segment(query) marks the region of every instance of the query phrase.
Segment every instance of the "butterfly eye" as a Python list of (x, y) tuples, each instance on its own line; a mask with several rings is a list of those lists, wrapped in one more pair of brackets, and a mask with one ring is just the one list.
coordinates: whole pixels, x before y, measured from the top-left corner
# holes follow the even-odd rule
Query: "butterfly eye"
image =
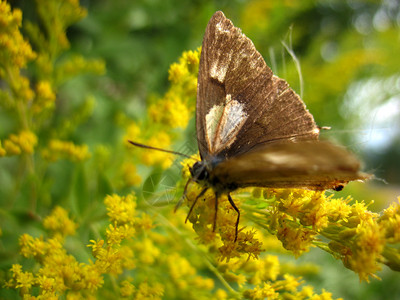
[(206, 169), (204, 167), (200, 172), (198, 176), (198, 180), (203, 180), (207, 178), (208, 178), (208, 173)]
[(200, 181), (208, 178), (208, 173), (205, 166), (202, 162), (196, 162), (190, 170), (192, 176), (195, 181)]

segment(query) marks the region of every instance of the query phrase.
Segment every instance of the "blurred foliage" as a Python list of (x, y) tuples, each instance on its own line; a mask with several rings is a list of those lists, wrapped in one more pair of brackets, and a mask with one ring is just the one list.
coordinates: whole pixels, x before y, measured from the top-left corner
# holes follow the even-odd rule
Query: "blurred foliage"
[[(276, 74), (286, 79), (303, 98), (319, 125), (334, 128), (323, 135), (336, 139), (364, 157), (367, 168), (391, 184), (383, 186), (376, 181), (369, 184), (350, 184), (338, 197), (350, 194), (356, 199), (376, 200), (369, 208), (379, 211), (389, 206), (399, 192), (400, 81), (399, 4), (396, 0), (260, 1), (183, 1), (173, 0), (107, 1), (41, 0), (31, 1), (8, 1), (14, 11), (7, 11), (5, 2), (1, 1), (0, 58), (0, 157), (0, 193), (0, 298), (18, 298), (17, 291), (3, 288), (12, 265), (15, 277), (30, 280), (29, 272), (22, 272), (16, 264), (21, 264), (24, 270), (51, 269), (61, 257), (77, 265), (87, 285), (78, 287), (86, 292), (101, 286), (101, 275), (109, 274), (99, 296), (115, 299), (115, 293), (148, 297), (162, 293), (177, 300), (176, 289), (181, 287), (183, 299), (213, 297), (222, 299), (247, 280), (254, 286), (243, 294), (250, 298), (273, 291), (272, 287), (259, 285), (260, 278), (274, 282), (274, 287), (302, 297), (324, 293), (323, 288), (344, 299), (387, 299), (400, 294), (398, 285), (399, 275), (387, 268), (377, 273), (382, 281), (373, 280), (370, 284), (358, 282), (358, 277), (324, 252), (314, 249), (300, 257), (295, 267), (277, 241), (262, 235), (254, 238), (263, 241), (264, 250), (279, 255), (279, 262), (271, 254), (246, 264), (244, 255), (238, 262), (246, 271), (244, 276), (232, 264), (219, 262), (209, 256), (216, 248), (195, 245), (193, 230), (184, 224), (184, 209), (173, 215), (170, 203), (178, 200), (182, 188), (180, 164), (168, 155), (128, 148), (126, 138), (160, 147), (171, 147), (189, 154), (196, 152), (193, 118), (198, 57), (198, 50), (207, 21), (216, 10), (221, 10), (250, 38)], [(119, 270), (104, 267), (112, 258), (136, 271), (137, 278), (126, 277), (118, 288), (115, 277)], [(368, 147), (372, 128), (383, 124), (390, 127), (383, 134), (393, 137), (381, 145)], [(392, 104), (389, 123), (375, 123), (375, 115), (388, 104)], [(119, 241), (133, 236), (135, 240), (127, 242), (137, 257), (132, 266), (126, 247), (119, 248)], [(160, 286), (171, 279), (150, 272), (151, 267), (141, 267), (153, 263), (162, 266), (157, 270), (174, 278), (169, 285)], [(296, 290), (301, 275), (316, 291)], [(115, 219), (115, 215), (132, 213), (132, 223)], [(262, 275), (256, 272), (257, 266), (272, 272)], [(39, 276), (41, 287), (53, 284)], [(193, 289), (204, 289), (204, 294), (193, 296)], [(59, 206), (71, 212), (74, 222), (69, 220), (66, 213)], [(127, 210), (115, 212), (115, 202)], [(120, 204), (132, 197), (136, 204)], [(31, 251), (40, 246), (42, 257)], [(152, 228), (152, 217), (159, 226)], [(298, 277), (283, 277), (288, 273)], [(313, 262), (311, 267), (301, 263)]]

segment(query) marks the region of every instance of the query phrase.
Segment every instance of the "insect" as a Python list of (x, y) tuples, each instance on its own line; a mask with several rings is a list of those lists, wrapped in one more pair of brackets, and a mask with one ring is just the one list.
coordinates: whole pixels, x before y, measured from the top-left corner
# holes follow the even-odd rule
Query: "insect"
[[(201, 159), (190, 168), (191, 177), (185, 187), (183, 198), (190, 182), (196, 182), (204, 186), (189, 209), (188, 218), (198, 200), (211, 188), (215, 195), (215, 214), (213, 227), (215, 231), (219, 199), (224, 193), (237, 213), (235, 235), (237, 241), (240, 212), (230, 194), (235, 189), (247, 187), (293, 188), (302, 188), (314, 190), (322, 190), (329, 189), (340, 190), (350, 181), (368, 179), (370, 175), (360, 172), (360, 163), (354, 155), (341, 147), (318, 139), (320, 130), (304, 103), (296, 93), (291, 89), (286, 81), (274, 75), (250, 39), (245, 36), (221, 11), (217, 11), (210, 20), (207, 26), (202, 45), (198, 77), (196, 115), (197, 140)], [(130, 141), (133, 145), (164, 151), (164, 150), (143, 145)], [(180, 154), (173, 151), (165, 151), (176, 154)]]

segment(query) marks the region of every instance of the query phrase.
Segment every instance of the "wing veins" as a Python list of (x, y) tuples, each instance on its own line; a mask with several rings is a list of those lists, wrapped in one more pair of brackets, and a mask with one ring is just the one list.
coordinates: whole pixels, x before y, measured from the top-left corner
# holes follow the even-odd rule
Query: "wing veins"
[(301, 119), (302, 119), (302, 116), (299, 116), (295, 117), (295, 118), (288, 121), (284, 123), (279, 123), (278, 126), (277, 126), (270, 128), (270, 131), (273, 131), (278, 128), (284, 126), (288, 124), (291, 124), (295, 122), (296, 120)]
[(260, 147), (263, 145), (264, 145), (275, 142), (289, 140), (289, 139), (298, 137), (302, 136), (306, 136), (310, 133), (298, 133), (300, 134), (295, 134), (284, 136), (282, 138), (282, 136), (278, 138), (275, 138), (265, 141), (254, 144), (248, 151), (245, 152), (250, 152), (252, 149)]

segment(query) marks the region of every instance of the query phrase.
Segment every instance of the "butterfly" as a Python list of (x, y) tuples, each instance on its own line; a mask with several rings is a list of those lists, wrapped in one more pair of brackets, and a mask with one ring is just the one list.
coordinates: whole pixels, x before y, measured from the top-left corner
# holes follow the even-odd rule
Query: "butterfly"
[[(198, 183), (203, 187), (190, 207), (188, 218), (199, 199), (210, 189), (215, 193), (215, 212), (213, 228), (215, 232), (219, 198), (223, 195), (227, 195), (228, 201), (237, 213), (235, 232), (235, 241), (237, 240), (240, 211), (233, 200), (230, 193), (240, 188), (249, 187), (284, 188), (301, 188), (315, 190), (341, 190), (349, 181), (369, 179), (371, 175), (360, 172), (360, 162), (355, 156), (342, 147), (325, 141), (319, 141), (320, 128), (316, 124), (313, 117), (299, 96), (291, 89), (286, 81), (274, 75), (250, 39), (245, 36), (221, 11), (217, 11), (208, 22), (203, 40), (199, 67), (197, 93), (196, 118), (197, 141), (201, 160), (194, 163), (190, 168), (191, 177), (186, 184), (182, 198), (186, 196), (188, 185), (192, 182)], [(159, 149), (135, 143), (130, 141), (133, 145), (159, 150)]]

